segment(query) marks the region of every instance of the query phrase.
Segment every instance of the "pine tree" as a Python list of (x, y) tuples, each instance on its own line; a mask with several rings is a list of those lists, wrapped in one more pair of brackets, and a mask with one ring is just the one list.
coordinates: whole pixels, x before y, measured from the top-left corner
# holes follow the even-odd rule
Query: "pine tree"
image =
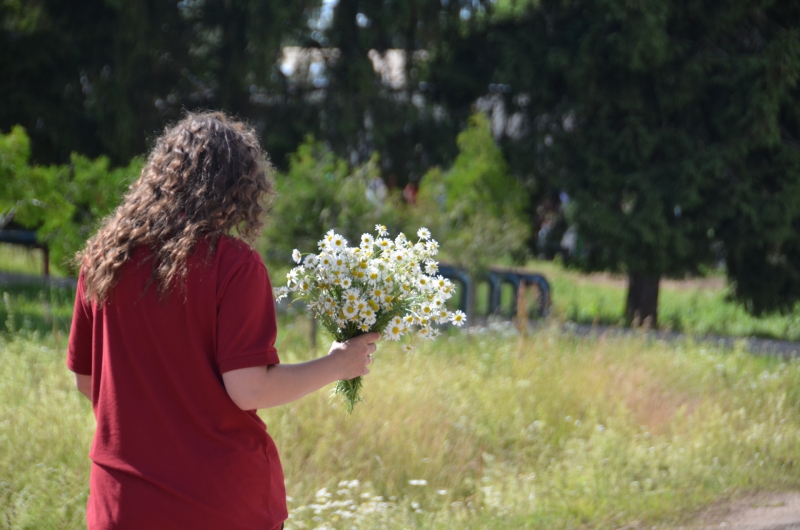
[(753, 312), (790, 306), (800, 293), (797, 228), (800, 224), (800, 152), (798, 148), (798, 76), (800, 72), (800, 19), (797, 6), (763, 0), (744, 0), (724, 4), (696, 1), (633, 3), (620, 0), (591, 0), (576, 2), (546, 0), (519, 15), (496, 21), (494, 28), (495, 82), (512, 85), (515, 98), (508, 97), (508, 108), (526, 117), (527, 133), (508, 143), (511, 162), (528, 168), (540, 180), (571, 195), (570, 214), (587, 246), (579, 263), (584, 269), (624, 271), (629, 277), (626, 318), (657, 323), (658, 288), (661, 277), (695, 273), (724, 254), (735, 293)]

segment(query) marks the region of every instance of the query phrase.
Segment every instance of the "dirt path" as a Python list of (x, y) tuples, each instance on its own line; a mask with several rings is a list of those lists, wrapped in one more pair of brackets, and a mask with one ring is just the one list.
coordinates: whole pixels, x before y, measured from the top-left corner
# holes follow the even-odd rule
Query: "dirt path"
[(675, 530), (706, 530), (724, 528), (728, 530), (800, 530), (800, 493), (791, 492), (789, 493), (763, 493), (753, 494), (734, 500), (717, 503), (699, 513), (693, 522)]

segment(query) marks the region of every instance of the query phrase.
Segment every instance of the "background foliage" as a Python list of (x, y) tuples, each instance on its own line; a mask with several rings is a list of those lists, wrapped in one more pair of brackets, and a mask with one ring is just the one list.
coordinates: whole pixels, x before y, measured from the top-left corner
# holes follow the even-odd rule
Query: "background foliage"
[(30, 142), (25, 130), (18, 126), (6, 135), (0, 135), (0, 188), (3, 192), (0, 196), (0, 213), (15, 226), (30, 229), (37, 230), (38, 240), (47, 243), (51, 250), (51, 259), (66, 270), (74, 273), (73, 257), (97, 227), (98, 222), (115, 208), (131, 182), (137, 178), (143, 164), (139, 158), (132, 159), (129, 165), (112, 169), (108, 158), (103, 156), (93, 160), (76, 153), (71, 154), (69, 164), (48, 166), (30, 165)]
[[(392, 189), (402, 189), (409, 182), (434, 189), (435, 166), (452, 173), (445, 226), (470, 226), (473, 234), (503, 233), (526, 238), (527, 250), (537, 252), (534, 235), (553, 210), (561, 216), (558, 233), (573, 223), (582, 243), (570, 262), (583, 269), (624, 272), (645, 295), (628, 297), (629, 310), (654, 311), (660, 278), (696, 274), (724, 260), (732, 294), (750, 312), (790, 311), (800, 296), (800, 93), (800, 9), (792, 1), (740, 0), (725, 5), (705, 0), (689, 0), (643, 5), (622, 0), (426, 2), (420, 0), (256, 1), (190, 0), (154, 5), (139, 0), (125, 3), (1, 0), (0, 11), (0, 98), (0, 132), (21, 124), (29, 132), (32, 167), (79, 167), (73, 156), (108, 157), (110, 168), (127, 166), (181, 109), (220, 108), (253, 122), (281, 170), (298, 172), (293, 156), (309, 134), (347, 167), (347, 175), (368, 166)], [(498, 149), (463, 153), (475, 111), (483, 113)], [(465, 195), (461, 182), (479, 183)], [(26, 178), (47, 180), (33, 170)], [(570, 197), (569, 209), (559, 198)]]

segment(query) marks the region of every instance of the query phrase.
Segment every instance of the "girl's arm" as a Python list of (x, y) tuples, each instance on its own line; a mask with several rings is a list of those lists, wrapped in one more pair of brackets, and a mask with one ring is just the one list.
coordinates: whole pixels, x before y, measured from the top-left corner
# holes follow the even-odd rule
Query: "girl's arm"
[(303, 363), (288, 365), (281, 364), (232, 370), (222, 374), (224, 384), (229, 395), (236, 405), (245, 411), (282, 405), (296, 400), (337, 380), (355, 378), (369, 373), (367, 366), (371, 361), (371, 355), (376, 349), (376, 341), (380, 339), (380, 333), (366, 333), (342, 343), (334, 342), (328, 354), (323, 357)]
[(77, 389), (88, 399), (91, 400), (91, 375), (76, 374), (75, 375)]

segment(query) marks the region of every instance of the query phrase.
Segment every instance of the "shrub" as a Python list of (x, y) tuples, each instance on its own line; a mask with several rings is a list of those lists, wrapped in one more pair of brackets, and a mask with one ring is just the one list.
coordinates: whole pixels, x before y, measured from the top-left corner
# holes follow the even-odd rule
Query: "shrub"
[(525, 188), (509, 172), (501, 151), (491, 136), (488, 121), (483, 114), (475, 114), (470, 118), (469, 127), (458, 136), (459, 153), (450, 170), (432, 169), (423, 177), (418, 197), (417, 208), (410, 224), (416, 226), (428, 226), (437, 240), (442, 242), (443, 258), (476, 273), (483, 271), (491, 263), (503, 258), (524, 258), (530, 227), (523, 216), (527, 196)]
[(7, 221), (12, 216), (14, 223), (24, 228), (36, 230), (39, 241), (48, 244), (51, 250), (51, 259), (71, 272), (75, 272), (71, 259), (96, 229), (99, 222), (117, 206), (130, 183), (137, 178), (142, 166), (142, 159), (134, 158), (128, 166), (111, 169), (108, 158), (102, 156), (93, 160), (76, 153), (71, 155), (69, 164), (57, 166), (29, 166), (30, 152), (30, 141), (23, 127), (15, 126), (9, 134), (0, 136), (0, 189), (4, 190), (0, 198), (0, 211)]

